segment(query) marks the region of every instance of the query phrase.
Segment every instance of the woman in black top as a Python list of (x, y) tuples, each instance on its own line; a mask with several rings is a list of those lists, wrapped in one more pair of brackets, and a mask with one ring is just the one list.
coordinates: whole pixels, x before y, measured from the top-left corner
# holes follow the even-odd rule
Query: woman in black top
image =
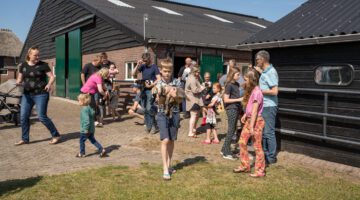
[(228, 130), (221, 152), (223, 156), (223, 158), (232, 160), (236, 160), (235, 159), (232, 154), (230, 146), (231, 146), (231, 140), (234, 132), (235, 132), (240, 110), (241, 108), (241, 104), (242, 98), (240, 98), (239, 83), (237, 82), (240, 77), (240, 70), (235, 67), (230, 70), (228, 75), (227, 78), (225, 87), (224, 100), (226, 111), (228, 119)]
[[(20, 65), (18, 77), (17, 81), (17, 85), (22, 85), (24, 90), (21, 101), (21, 110), (20, 114), (22, 131), (22, 139), (18, 142), (14, 144), (16, 145), (29, 144), (30, 117), (33, 106), (36, 105), (37, 112), (40, 120), (47, 128), (51, 132), (52, 138), (49, 144), (55, 144), (60, 140), (60, 136), (55, 126), (51, 120), (47, 116), (47, 109), (49, 98), (49, 92), (52, 85), (55, 79), (48, 64), (39, 60), (39, 49), (36, 47), (31, 47), (28, 51), (25, 62)], [(48, 82), (46, 81), (47, 77), (50, 78)]]

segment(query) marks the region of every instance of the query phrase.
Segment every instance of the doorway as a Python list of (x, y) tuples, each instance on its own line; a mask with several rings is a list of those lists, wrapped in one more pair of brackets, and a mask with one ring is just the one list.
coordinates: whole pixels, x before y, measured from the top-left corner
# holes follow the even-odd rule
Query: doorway
[[(185, 59), (189, 57), (190, 56), (186, 57), (176, 57), (175, 55), (173, 63), (174, 65), (174, 71), (173, 76), (174, 78), (178, 78), (178, 74), (180, 70), (180, 68), (184, 66), (185, 64)], [(196, 57), (190, 57), (191, 59), (195, 61), (197, 60)]]
[(81, 84), (80, 75), (82, 67), (81, 41), (81, 33), (80, 29), (75, 30), (59, 36), (55, 38), (56, 50), (56, 64), (55, 68), (56, 74), (56, 95), (60, 97), (68, 98), (74, 100), (76, 100), (78, 93), (79, 95)]

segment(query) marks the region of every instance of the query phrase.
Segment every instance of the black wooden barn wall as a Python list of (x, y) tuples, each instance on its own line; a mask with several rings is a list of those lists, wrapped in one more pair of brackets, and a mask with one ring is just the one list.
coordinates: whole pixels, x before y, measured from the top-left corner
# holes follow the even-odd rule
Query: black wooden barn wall
[[(349, 43), (296, 47), (269, 49), (271, 60), (278, 72), (279, 78), (279, 87), (294, 88), (336, 89), (345, 90), (353, 90), (360, 91), (360, 42)], [(355, 145), (344, 144), (308, 138), (292, 137), (282, 135), (282, 138), (293, 142), (283, 144), (283, 149), (288, 150), (292, 150), (335, 161), (353, 165), (360, 166), (360, 147)], [(325, 64), (352, 64), (355, 70), (355, 74), (353, 82), (348, 86), (321, 86), (316, 84), (314, 80), (314, 72), (316, 67)], [(316, 112), (324, 112), (324, 97), (323, 93), (298, 92), (296, 93), (280, 92), (279, 97), (279, 107), (284, 108)], [(316, 117), (305, 114), (297, 114), (280, 112), (280, 120), (278, 124), (279, 128), (295, 130), (322, 136), (322, 117)], [(360, 117), (360, 95), (329, 94), (328, 113), (342, 115)], [(331, 137), (345, 139), (360, 142), (360, 121), (328, 118), (328, 124), (327, 135)]]
[[(92, 13), (69, 0), (41, 0), (40, 5), (38, 9), (26, 40), (24, 46), (21, 56), (21, 60), (23, 61), (28, 48), (32, 46), (36, 46), (40, 47), (41, 53), (41, 59), (55, 58), (55, 45), (54, 36), (49, 35), (51, 32), (67, 25), (77, 20), (92, 14)], [(83, 54), (99, 52), (120, 49), (142, 45), (127, 34), (115, 28), (114, 28), (101, 18), (97, 17), (95, 19), (95, 23), (82, 28), (82, 48)]]

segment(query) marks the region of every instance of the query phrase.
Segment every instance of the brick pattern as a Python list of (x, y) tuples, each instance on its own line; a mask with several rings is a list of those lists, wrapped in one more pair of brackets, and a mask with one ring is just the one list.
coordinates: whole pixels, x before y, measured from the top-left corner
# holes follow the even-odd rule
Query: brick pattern
[[(105, 52), (108, 54), (108, 59), (113, 62), (114, 62), (117, 67), (117, 68), (119, 70), (119, 74), (115, 77), (119, 80), (125, 80), (125, 74), (126, 70), (125, 65), (126, 62), (137, 62), (141, 57), (142, 53), (144, 53), (144, 47), (142, 46), (138, 46), (140, 47), (136, 47), (130, 48), (117, 50)], [(91, 54), (83, 55), (82, 60), (83, 66), (87, 63), (91, 62), (93, 58), (97, 55), (99, 55), (99, 53), (93, 53), (95, 54)], [(150, 48), (149, 53), (153, 54), (152, 50)]]
[[(11, 69), (8, 69), (7, 72), (7, 74), (1, 74), (0, 77), (0, 84), (5, 82), (10, 79), (16, 79), (15, 70)], [(16, 62), (17, 63), (19, 59), (18, 58), (8, 57), (4, 57), (4, 67), (11, 66), (16, 66)]]

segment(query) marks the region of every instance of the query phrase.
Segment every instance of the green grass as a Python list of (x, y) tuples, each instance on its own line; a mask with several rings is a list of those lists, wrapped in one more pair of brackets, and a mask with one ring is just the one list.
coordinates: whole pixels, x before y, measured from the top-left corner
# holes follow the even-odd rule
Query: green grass
[(245, 174), (233, 174), (231, 171), (235, 164), (228, 162), (224, 164), (210, 164), (202, 161), (187, 166), (183, 164), (170, 182), (161, 181), (161, 167), (144, 163), (138, 168), (131, 168), (119, 166), (113, 166), (61, 175), (31, 178), (22, 180), (5, 181), (0, 183), (0, 199), (105, 199), (210, 199), (218, 200), (237, 199), (322, 199), (326, 200), (333, 199), (347, 199), (352, 200), (360, 198), (360, 184), (343, 179), (340, 175), (334, 174), (330, 177), (320, 172), (314, 172), (295, 166), (274, 166), (269, 169), (266, 178), (260, 179), (254, 179)]

